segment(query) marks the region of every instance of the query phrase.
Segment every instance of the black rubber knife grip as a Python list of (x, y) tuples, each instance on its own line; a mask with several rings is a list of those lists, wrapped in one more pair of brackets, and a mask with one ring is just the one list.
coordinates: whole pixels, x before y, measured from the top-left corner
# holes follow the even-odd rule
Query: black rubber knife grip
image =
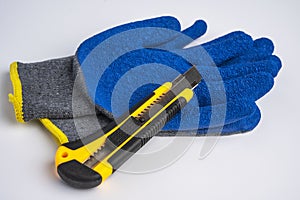
[(73, 160), (63, 163), (58, 166), (57, 171), (59, 175), (62, 179), (63, 180), (70, 185), (76, 188), (86, 189), (91, 188), (98, 186), (102, 182), (102, 178), (100, 174), (96, 172), (92, 169), (75, 160)]

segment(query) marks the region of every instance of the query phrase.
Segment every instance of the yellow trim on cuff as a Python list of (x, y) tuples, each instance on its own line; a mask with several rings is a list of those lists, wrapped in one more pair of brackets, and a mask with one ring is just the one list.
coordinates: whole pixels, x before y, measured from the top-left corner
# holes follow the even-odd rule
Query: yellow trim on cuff
[(59, 145), (69, 142), (68, 138), (67, 137), (62, 130), (61, 130), (54, 124), (53, 124), (51, 120), (46, 118), (42, 118), (44, 119), (39, 119), (42, 124), (48, 129), (57, 140), (59, 144)]
[(18, 122), (24, 123), (23, 112), (22, 108), (23, 108), (22, 90), (22, 86), (21, 81), (19, 77), (18, 70), (18, 66), (17, 62), (13, 62), (10, 66), (10, 78), (12, 83), (13, 89), (13, 94), (10, 93), (8, 96), (10, 102), (13, 104), (15, 113), (16, 119)]
[[(13, 104), (16, 118), (18, 122), (24, 123), (23, 110), (23, 109), (22, 86), (18, 71), (18, 66), (17, 62), (13, 62), (10, 66), (10, 78), (12, 83), (13, 89), (13, 95), (12, 93), (8, 94), (9, 101)], [(51, 122), (51, 120), (44, 118), (46, 119), (40, 119), (41, 123), (48, 129), (57, 140), (59, 144), (61, 144), (69, 142), (69, 141), (66, 135), (55, 125)]]

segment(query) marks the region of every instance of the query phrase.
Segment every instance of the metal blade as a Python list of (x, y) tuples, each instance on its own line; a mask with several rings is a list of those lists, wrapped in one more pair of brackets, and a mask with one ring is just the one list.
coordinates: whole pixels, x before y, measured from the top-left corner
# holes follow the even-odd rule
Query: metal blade
[(195, 66), (193, 66), (183, 74), (179, 75), (173, 82), (172, 80), (172, 86), (171, 91), (176, 95), (180, 93), (183, 89), (187, 88), (194, 89), (200, 82), (202, 78), (199, 72)]

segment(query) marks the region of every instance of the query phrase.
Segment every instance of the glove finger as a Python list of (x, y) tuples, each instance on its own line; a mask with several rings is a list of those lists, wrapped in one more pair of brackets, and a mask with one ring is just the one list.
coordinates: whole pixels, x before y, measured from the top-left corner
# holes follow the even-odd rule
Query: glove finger
[(239, 133), (244, 133), (253, 130), (258, 124), (261, 118), (261, 113), (258, 107), (256, 105), (255, 108), (254, 112), (250, 115), (236, 122), (234, 122), (230, 124), (226, 124), (223, 128), (221, 136), (222, 135), (229, 135)]
[(280, 59), (276, 56), (271, 55), (273, 56), (270, 56), (264, 60), (257, 61), (251, 62), (245, 62), (234, 64), (232, 64), (217, 68), (209, 66), (199, 66), (198, 69), (202, 76), (204, 78), (206, 82), (226, 80), (236, 78), (250, 74), (262, 72), (270, 73), (273, 77), (276, 77), (282, 65)]
[(273, 87), (274, 81), (272, 75), (264, 72), (259, 72), (261, 73), (250, 74), (246, 76), (222, 82), (223, 81), (211, 82), (201, 82), (194, 90), (195, 94), (197, 95), (200, 106), (206, 106), (212, 104), (222, 104), (222, 103), (234, 101), (238, 99), (246, 99), (249, 101), (255, 101), (263, 96)]
[(244, 54), (230, 60), (225, 63), (221, 64), (223, 65), (226, 65), (244, 62), (252, 62), (264, 59), (269, 56), (274, 52), (274, 45), (272, 41), (270, 39), (266, 38), (262, 38), (254, 40), (254, 43), (253, 48), (252, 48)]
[[(180, 25), (179, 21), (175, 18), (170, 16), (164, 16), (166, 17), (161, 17), (134, 22), (129, 23), (118, 26), (105, 31), (93, 36), (82, 43), (81, 44), (77, 50), (78, 59), (81, 64), (83, 61), (90, 52), (99, 44), (110, 37), (111, 37), (117, 34), (130, 30), (140, 28), (155, 27), (173, 30), (176, 31), (180, 31)], [(149, 44), (147, 45), (154, 45), (158, 43), (159, 44), (170, 39), (170, 37), (174, 37), (174, 32), (172, 36), (172, 34), (168, 35), (168, 34), (164, 35), (156, 41), (154, 40), (158, 38), (154, 38), (152, 41), (150, 36), (145, 35), (149, 40)], [(134, 38), (130, 39), (134, 40)], [(146, 32), (148, 31), (143, 31)]]
[[(254, 109), (254, 111), (249, 115), (245, 116), (245, 117), (235, 122), (230, 123), (223, 126), (213, 127), (207, 128), (203, 128), (196, 130), (188, 130), (183, 131), (173, 130), (163, 130), (156, 135), (158, 136), (205, 136), (210, 135), (208, 136), (228, 135), (237, 134), (247, 132), (253, 130), (258, 124), (261, 118), (261, 114), (259, 109), (255, 104)], [(196, 135), (195, 134), (196, 131)]]
[[(225, 124), (229, 124), (240, 120), (250, 115), (254, 110), (256, 106), (254, 102), (250, 102), (243, 100), (238, 101), (233, 101), (226, 103), (212, 106), (210, 105), (201, 107), (198, 109), (194, 106), (185, 107), (181, 112), (183, 112), (182, 115), (179, 113), (171, 120), (164, 126), (163, 130), (179, 130), (181, 131), (202, 129), (212, 127), (217, 127), (222, 126)], [(198, 122), (197, 117), (199, 120)]]
[(239, 32), (233, 32), (205, 44), (185, 49), (173, 51), (184, 58), (194, 65), (218, 65), (232, 58), (242, 54), (249, 50), (249, 49), (253, 47), (253, 43), (252, 38), (248, 35), (242, 32), (238, 31)]
[(207, 24), (202, 20), (197, 20), (193, 25), (186, 29), (182, 31), (180, 35), (174, 39), (162, 45), (160, 45), (157, 47), (155, 48), (163, 49), (167, 49), (165, 50), (172, 49), (177, 49), (182, 48), (190, 43), (194, 40), (204, 35), (207, 29)]

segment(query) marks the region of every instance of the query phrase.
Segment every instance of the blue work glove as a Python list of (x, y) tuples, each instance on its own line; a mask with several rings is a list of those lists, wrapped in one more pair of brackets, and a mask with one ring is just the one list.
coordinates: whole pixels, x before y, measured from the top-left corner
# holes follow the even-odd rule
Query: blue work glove
[[(205, 33), (207, 25), (202, 21), (198, 21), (192, 26), (181, 33), (179, 23), (174, 17), (161, 17), (127, 24), (105, 31), (83, 42), (75, 56), (30, 64), (15, 63), (12, 67), (11, 74), (17, 74), (22, 87), (22, 94), (17, 98), (16, 90), (15, 95), (10, 98), (14, 103), (19, 121), (28, 121), (32, 119), (39, 119), (58, 139), (60, 143), (71, 141), (87, 135), (98, 129), (100, 124), (100, 129), (112, 120), (111, 110), (109, 105), (111, 94), (104, 92), (104, 96), (100, 96), (105, 90), (112, 87), (123, 72), (140, 64), (146, 63), (152, 59), (157, 63), (152, 66), (157, 66), (160, 61), (170, 65), (170, 58), (174, 57), (174, 61), (180, 61), (172, 66), (181, 73), (191, 64), (183, 58), (188, 56), (188, 60), (193, 59), (203, 65), (203, 69), (207, 68), (207, 73), (213, 64), (210, 59), (201, 59), (201, 56), (195, 57), (199, 52), (202, 56), (207, 53), (199, 47), (182, 50), (184, 46)], [(280, 67), (280, 62), (276, 57), (271, 56), (273, 49), (268, 49), (271, 45), (264, 39), (253, 42), (251, 37), (241, 32), (235, 32), (203, 45), (217, 66), (225, 69), (220, 71), (221, 77), (228, 78), (228, 85), (243, 86), (249, 86), (251, 81), (256, 80), (260, 77), (261, 81), (257, 82), (257, 92), (254, 86), (244, 91), (250, 91), (243, 100), (237, 95), (230, 95), (229, 107), (235, 108), (235, 112), (229, 110), (226, 116), (223, 134), (227, 134), (250, 130), (259, 122), (260, 113), (254, 102), (258, 98), (268, 91), (272, 85), (270, 75), (275, 76)], [(214, 75), (196, 88), (196, 94), (201, 98), (200, 105), (201, 116), (198, 133), (202, 134), (207, 132), (207, 125), (209, 118), (211, 106), (208, 101), (207, 93), (201, 96), (197, 94), (209, 83), (218, 86), (220, 80), (213, 80)], [(75, 115), (72, 106), (72, 95), (74, 88), (74, 80), (77, 75), (82, 70), (85, 81), (96, 80), (96, 85), (91, 82), (86, 82), (88, 93), (83, 86), (81, 95), (76, 96), (81, 103)], [(137, 101), (157, 85), (149, 84), (134, 92), (130, 101), (130, 106)], [(109, 41), (112, 37), (133, 30), (137, 37), (127, 38), (127, 42), (119, 44)], [(160, 135), (172, 134), (177, 127), (178, 116), (172, 122), (167, 125)], [(93, 121), (94, 105), (88, 99), (86, 92), (96, 102), (98, 122)], [(104, 76), (95, 78), (100, 69), (104, 69), (103, 74), (107, 74), (112, 69), (116, 77)], [(227, 102), (221, 102), (213, 108), (227, 106)], [(100, 44), (108, 45), (106, 50), (97, 49)], [(159, 28), (148, 31), (142, 30), (148, 27)], [(75, 125), (73, 117), (81, 123)], [(118, 110), (128, 109), (128, 104)], [(139, 79), (147, 79), (144, 73)], [(184, 53), (179, 57), (175, 52)], [(104, 90), (101, 84), (102, 80), (105, 84)], [(110, 63), (112, 56), (117, 57)], [(217, 130), (219, 124), (213, 124)], [(102, 78), (98, 85), (98, 78)], [(229, 90), (225, 94), (234, 92)], [(94, 57), (89, 55), (97, 53)], [(119, 53), (126, 51), (124, 55)], [(93, 58), (92, 61), (86, 58)], [(140, 29), (137, 33), (135, 29)], [(12, 76), (14, 81), (16, 76)], [(241, 85), (242, 81), (246, 84)], [(227, 74), (232, 71), (231, 75)], [(40, 82), (37, 86), (36, 82)]]
[[(100, 34), (89, 39), (80, 46), (77, 53), (86, 81), (90, 96), (94, 99), (95, 103), (111, 113), (115, 116), (119, 116), (140, 100), (144, 98), (162, 83), (174, 79), (174, 75), (162, 70), (162, 65), (171, 67), (180, 73), (184, 73), (192, 64), (196, 66), (205, 79), (195, 90), (200, 108), (185, 111), (190, 114), (186, 117), (192, 119), (201, 113), (198, 126), (193, 125), (184, 127), (181, 131), (187, 132), (197, 127), (197, 132), (204, 135), (209, 130), (213, 132), (224, 126), (222, 133), (227, 134), (250, 131), (257, 125), (260, 119), (260, 112), (255, 102), (269, 91), (273, 85), (273, 79), (277, 74), (281, 66), (279, 58), (272, 55), (274, 48), (272, 42), (264, 37), (253, 42), (251, 37), (242, 32), (234, 32), (208, 43), (199, 46), (181, 49), (191, 41), (179, 37), (169, 43), (160, 45), (157, 38), (152, 33), (146, 36), (148, 45), (144, 45), (144, 36), (137, 31), (138, 39), (133, 42), (129, 39), (119, 43), (118, 39), (109, 41), (104, 46), (112, 46), (107, 52), (120, 56), (107, 67), (107, 57), (101, 48), (97, 49), (87, 48), (92, 44), (101, 46), (107, 38), (102, 38)], [(112, 95), (119, 80), (130, 70), (145, 64), (151, 69), (144, 68), (139, 76), (131, 76), (122, 84), (120, 89), (116, 92), (118, 101), (114, 103), (115, 108), (111, 109)], [(164, 127), (163, 131), (172, 132), (178, 130), (180, 122), (180, 115), (178, 115)], [(226, 110), (225, 116), (214, 115), (213, 124), (211, 120), (212, 110)], [(139, 88), (134, 88), (141, 80), (147, 83), (159, 80), (159, 84), (148, 84)], [(90, 59), (86, 57), (94, 49), (95, 58)], [(128, 106), (128, 95), (132, 94), (133, 89), (137, 89), (132, 95)], [(216, 65), (220, 66), (217, 70), (220, 75), (216, 76)], [(121, 55), (124, 46), (127, 52)], [(223, 91), (226, 97), (217, 94)], [(212, 59), (204, 58), (207, 53)], [(214, 99), (211, 103), (211, 94)], [(213, 59), (214, 63), (208, 62)]]

